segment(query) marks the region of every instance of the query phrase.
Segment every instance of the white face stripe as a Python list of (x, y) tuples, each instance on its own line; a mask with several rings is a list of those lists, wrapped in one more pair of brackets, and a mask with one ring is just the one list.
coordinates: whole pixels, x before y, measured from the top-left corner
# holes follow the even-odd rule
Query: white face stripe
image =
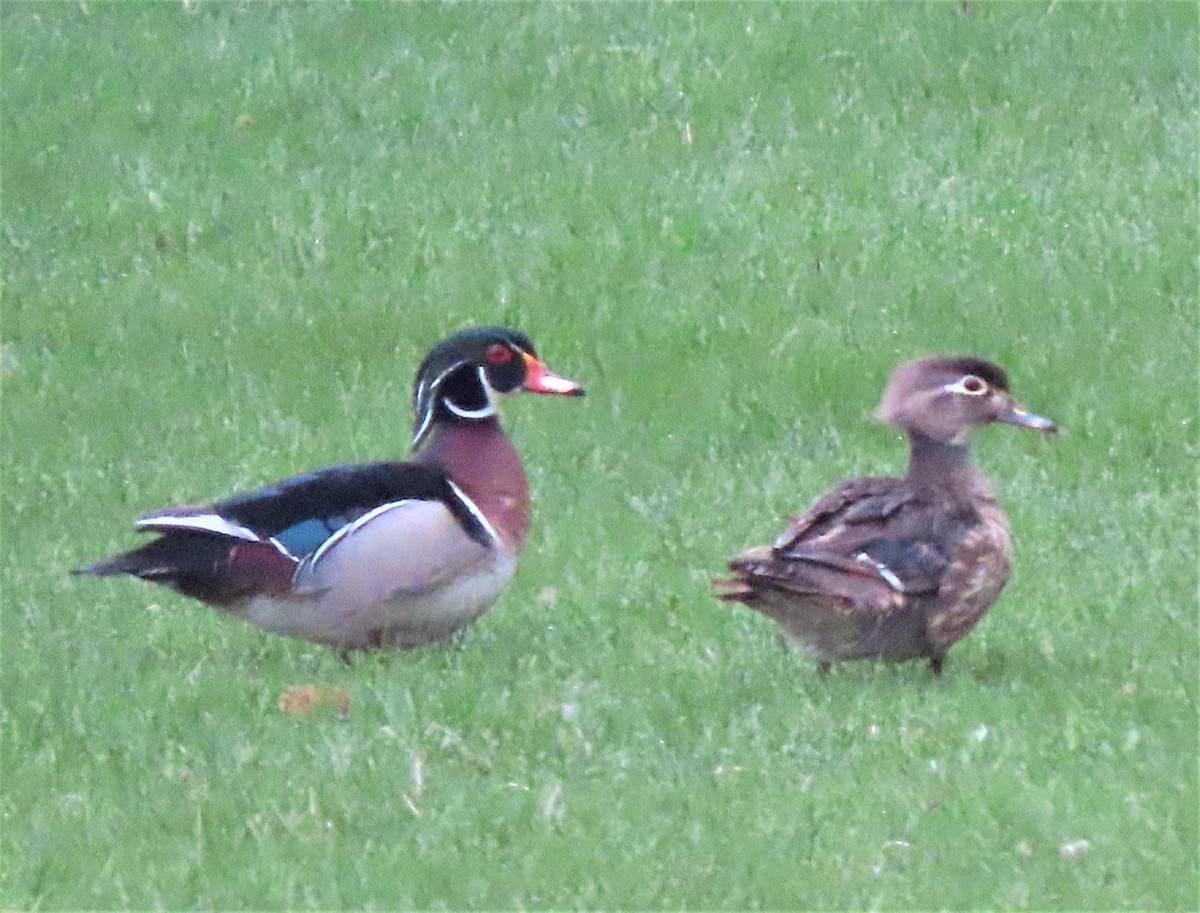
[[(982, 396), (988, 393), (990, 389), (989, 385), (976, 375), (967, 374), (957, 381), (947, 384), (942, 387), (945, 392), (970, 396)], [(969, 384), (976, 388), (970, 390)]]
[(425, 410), (420, 426), (414, 434), (412, 445), (415, 447), (424, 437), (427, 432), (432, 421), (433, 413), (433, 409), (429, 408)]
[(477, 366), (477, 373), (481, 386), (484, 391), (487, 401), (487, 405), (479, 410), (472, 411), (468, 410), (462, 410), (453, 405), (448, 399), (444, 399), (447, 407), (460, 416), (470, 418), (481, 418), (496, 414), (497, 410), (494, 392), (487, 377), (486, 370), (483, 366)]
[(460, 487), (448, 479), (448, 483), (458, 499), (484, 528), (490, 538), (497, 543), (501, 541), (499, 534), (477, 505), (472, 501)]
[(186, 516), (167, 515), (145, 516), (138, 519), (134, 523), (136, 529), (188, 529), (222, 535), (253, 542), (261, 542), (263, 538), (251, 530), (217, 514), (201, 514)]
[[(487, 378), (485, 369), (479, 365), (477, 372), (488, 403), (479, 410), (467, 410), (457, 406), (445, 396), (441, 400), (449, 411), (458, 416), (467, 419), (482, 419), (497, 414), (494, 392)], [(426, 388), (423, 382), (418, 388), (416, 403), (420, 408), (426, 390), (431, 391), (429, 395), (436, 394), (442, 383), (449, 375), (465, 366), (468, 362), (458, 362), (443, 372)], [(428, 432), (433, 420), (435, 409), (433, 400), (425, 407), (420, 424), (413, 438), (414, 448)]]
[(431, 407), (425, 409), (423, 414), (421, 423), (414, 435), (412, 444), (414, 447), (423, 439), (431, 424), (433, 416), (434, 409)]
[(415, 406), (424, 410), (422, 415), (420, 424), (413, 436), (413, 447), (420, 442), (428, 431), (433, 419), (434, 407), (432, 399), (426, 405), (426, 398), (430, 396), (430, 391), (436, 391), (449, 374), (462, 367), (463, 362), (458, 362), (441, 373), (432, 383), (427, 385), (424, 379), (419, 383), (415, 400)]

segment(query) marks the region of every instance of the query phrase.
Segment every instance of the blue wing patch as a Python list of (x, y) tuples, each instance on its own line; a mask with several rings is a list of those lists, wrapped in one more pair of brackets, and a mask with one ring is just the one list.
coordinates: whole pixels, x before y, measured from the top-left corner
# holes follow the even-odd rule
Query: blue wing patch
[(346, 513), (329, 517), (308, 519), (294, 524), (276, 534), (273, 538), (293, 556), (300, 559), (313, 554), (336, 532), (353, 521), (355, 517)]

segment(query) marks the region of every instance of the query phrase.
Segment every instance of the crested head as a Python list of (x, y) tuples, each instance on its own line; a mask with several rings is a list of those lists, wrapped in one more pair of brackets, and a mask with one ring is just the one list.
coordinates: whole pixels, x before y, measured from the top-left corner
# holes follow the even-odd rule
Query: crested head
[(581, 385), (550, 372), (540, 360), (529, 337), (519, 331), (497, 326), (471, 328), (455, 333), (430, 350), (419, 366), (414, 384), (413, 401), (415, 417), (413, 446), (417, 446), (437, 421), (487, 421), (497, 414), (495, 395), (509, 393), (519, 389), (564, 395), (583, 395)]
[(1027, 411), (1012, 397), (1006, 372), (998, 364), (970, 356), (941, 356), (918, 359), (904, 363), (894, 369), (884, 393), (877, 415), (882, 420), (942, 443), (963, 444), (972, 427), (995, 422), (1017, 424), (1043, 431), (1056, 431), (1055, 423)]

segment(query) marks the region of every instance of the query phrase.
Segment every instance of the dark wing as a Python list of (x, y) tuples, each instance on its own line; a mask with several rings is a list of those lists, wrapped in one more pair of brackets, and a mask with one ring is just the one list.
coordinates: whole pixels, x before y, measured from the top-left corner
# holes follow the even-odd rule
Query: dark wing
[(897, 512), (910, 496), (895, 477), (865, 477), (845, 481), (817, 501), (802, 515), (792, 518), (787, 530), (775, 540), (774, 547), (780, 549), (800, 543), (820, 541), (831, 534), (843, 535), (846, 527), (885, 522)]
[(865, 478), (846, 481), (795, 520), (770, 549), (754, 548), (730, 562), (735, 580), (723, 582), (731, 592), (719, 594), (724, 598), (785, 608), (792, 606), (810, 611), (822, 607), (855, 615), (881, 615), (900, 607), (914, 596), (936, 593), (949, 562), (948, 553), (978, 517), (968, 513), (952, 511), (894, 478)]
[(492, 535), (440, 468), (401, 462), (380, 462), (353, 466), (333, 466), (298, 475), (269, 486), (208, 505), (174, 508), (143, 516), (136, 521), (137, 528), (160, 536), (143, 546), (80, 569), (79, 573), (99, 575), (128, 574), (168, 586), (204, 601), (224, 605), (255, 594), (284, 594), (291, 591), (296, 567), (336, 533), (377, 508), (405, 501), (434, 501), (444, 504), (469, 537), (489, 547)]
[(433, 466), (407, 462), (389, 461), (348, 466), (336, 465), (301, 474), (252, 492), (214, 503), (211, 512), (236, 521), (264, 537), (275, 538), (294, 555), (310, 554), (339, 529), (379, 506), (407, 500), (438, 501), (445, 504), (471, 538), (487, 546), (490, 542), (490, 534), (452, 486), (444, 470)]

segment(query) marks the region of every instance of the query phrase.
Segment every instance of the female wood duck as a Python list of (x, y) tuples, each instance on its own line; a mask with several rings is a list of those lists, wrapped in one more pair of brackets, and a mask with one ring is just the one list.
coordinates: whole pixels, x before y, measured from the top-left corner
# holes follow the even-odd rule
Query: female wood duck
[(860, 478), (844, 481), (794, 521), (772, 546), (754, 547), (729, 562), (735, 577), (713, 582), (719, 599), (742, 603), (777, 620), (788, 640), (813, 655), (824, 673), (833, 661), (879, 657), (896, 661), (927, 657), (935, 674), (940, 674), (947, 649), (970, 631), (995, 601), (1009, 578), (1011, 547), (1009, 524), (986, 478), (970, 464), (969, 437), (973, 427), (1001, 421), (1045, 432), (1056, 432), (1056, 424), (1021, 407), (1010, 394), (1007, 376), (999, 366), (973, 357), (934, 357), (903, 363), (893, 372), (877, 416), (905, 430), (910, 442), (909, 470), (903, 478)]
[(135, 527), (160, 536), (139, 548), (80, 569), (77, 573), (99, 575), (128, 574), (158, 583), (215, 606), (268, 631), (346, 649), (414, 646), (441, 639), (474, 620), (492, 605), (513, 575), (530, 525), (530, 489), (518, 454), (499, 424), (495, 395), (522, 389), (544, 394), (583, 395), (579, 384), (549, 372), (524, 334), (496, 326), (458, 332), (431, 350), (418, 368), (413, 397), (415, 419), (412, 461), (330, 466), (208, 505), (167, 509), (138, 518)]

